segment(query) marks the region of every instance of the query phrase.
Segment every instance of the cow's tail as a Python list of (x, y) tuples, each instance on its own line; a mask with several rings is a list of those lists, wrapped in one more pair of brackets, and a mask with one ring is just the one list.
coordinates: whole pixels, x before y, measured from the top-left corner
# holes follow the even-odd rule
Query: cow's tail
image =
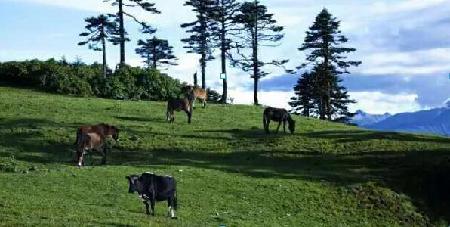
[(78, 129), (76, 135), (76, 140), (74, 144), (75, 145), (79, 144), (79, 143), (81, 139), (81, 129)]
[(174, 181), (175, 187), (175, 191), (173, 201), (173, 206), (174, 210), (177, 210), (178, 205), (177, 204), (177, 192), (176, 181)]

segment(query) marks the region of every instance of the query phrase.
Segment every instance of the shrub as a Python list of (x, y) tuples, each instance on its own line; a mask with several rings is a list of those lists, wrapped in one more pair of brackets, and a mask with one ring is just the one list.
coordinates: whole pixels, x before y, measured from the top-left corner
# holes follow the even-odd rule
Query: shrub
[(17, 86), (31, 86), (49, 92), (53, 92), (63, 94), (81, 96), (93, 96), (116, 99), (142, 99), (158, 101), (180, 96), (181, 90), (180, 81), (172, 78), (155, 70), (149, 70), (136, 67), (125, 66), (113, 73), (110, 71), (108, 78), (103, 78), (101, 65), (97, 64), (88, 65), (84, 64), (76, 63), (71, 64), (66, 61), (57, 61), (51, 59), (46, 61), (35, 60), (19, 62), (10, 62), (0, 63), (0, 82), (5, 82)]

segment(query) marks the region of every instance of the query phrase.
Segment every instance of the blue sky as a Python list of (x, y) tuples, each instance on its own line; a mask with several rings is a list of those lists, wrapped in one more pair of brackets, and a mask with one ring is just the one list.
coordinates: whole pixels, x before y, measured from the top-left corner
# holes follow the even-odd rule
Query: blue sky
[[(287, 58), (291, 60), (288, 67), (292, 68), (304, 62), (305, 54), (295, 50), (302, 43), (306, 30), (312, 23), (318, 12), (324, 7), (341, 20), (343, 33), (350, 39), (349, 44), (359, 50), (349, 58), (364, 61), (360, 67), (351, 69), (352, 74), (344, 76), (344, 84), (348, 87), (352, 98), (358, 101), (352, 110), (361, 109), (373, 113), (413, 111), (441, 106), (450, 96), (450, 0), (274, 0), (260, 0), (263, 4), (268, 5), (281, 25), (285, 25), (285, 38), (279, 48), (262, 48), (261, 57), (270, 60), (270, 58)], [(0, 27), (2, 31), (0, 38), (0, 61), (19, 60), (35, 58), (46, 59), (51, 57), (60, 58), (64, 56), (69, 60), (73, 60), (78, 56), (86, 62), (101, 61), (101, 54), (76, 45), (80, 40), (78, 34), (83, 31), (84, 18), (102, 13), (112, 13), (115, 9), (101, 0), (0, 0)], [(186, 54), (179, 40), (186, 35), (179, 26), (180, 22), (191, 21), (194, 16), (188, 7), (184, 7), (182, 0), (153, 0), (161, 11), (162, 15), (148, 15), (140, 11), (135, 11), (138, 17), (149, 22), (159, 29), (157, 35), (168, 40), (175, 48), (175, 53), (180, 59), (179, 65), (168, 70), (169, 75), (192, 83), (192, 74), (199, 70), (197, 55)], [(298, 76), (286, 75), (278, 69), (269, 69), (270, 75), (261, 82), (260, 100), (263, 104), (286, 107), (292, 92), (292, 88)], [(252, 99), (251, 87), (252, 81), (248, 75), (238, 70), (229, 70), (230, 93), (237, 103), (251, 103)], [(129, 20), (126, 26), (132, 40), (127, 45), (127, 62), (133, 65), (141, 65), (141, 60), (134, 52), (136, 40), (145, 37), (138, 33), (138, 27)], [(208, 64), (208, 85), (220, 91), (219, 62), (213, 61)], [(118, 47), (111, 45), (108, 49), (108, 63), (113, 66), (118, 62)]]

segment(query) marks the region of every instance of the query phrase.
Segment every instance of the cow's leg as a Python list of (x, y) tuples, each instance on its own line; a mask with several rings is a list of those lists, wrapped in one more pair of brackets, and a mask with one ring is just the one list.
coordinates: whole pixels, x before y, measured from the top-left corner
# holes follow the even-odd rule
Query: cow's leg
[(176, 207), (176, 197), (172, 196), (168, 198), (168, 216), (172, 218), (172, 219), (176, 219), (175, 211)]
[(266, 130), (267, 134), (270, 134), (270, 119), (267, 119), (266, 122)]
[(149, 206), (148, 202), (147, 201), (143, 201), (144, 205), (145, 203), (146, 209), (146, 214), (149, 215), (150, 215)]
[(286, 132), (286, 120), (283, 120), (283, 128), (285, 134)]
[(185, 111), (187, 115), (188, 119), (188, 123), (190, 124), (191, 123), (192, 113), (192, 112), (188, 110), (186, 111)]
[(103, 145), (102, 149), (101, 147), (102, 152), (101, 152), (103, 157), (102, 159), (102, 163), (100, 164), (105, 165), (106, 163), (107, 150), (107, 146)]
[(281, 125), (281, 121), (280, 121), (277, 128), (276, 133), (280, 132), (279, 131), (279, 129)]
[(206, 99), (207, 98), (203, 99), (203, 108), (206, 108)]
[(77, 152), (78, 154), (77, 153), (78, 159), (78, 167), (80, 167), (84, 166), (84, 157), (87, 152), (87, 150), (86, 149), (82, 149)]
[(150, 201), (151, 205), (150, 203), (151, 207), (151, 215), (154, 216), (155, 216), (155, 209), (154, 211), (155, 203), (155, 198), (151, 198)]

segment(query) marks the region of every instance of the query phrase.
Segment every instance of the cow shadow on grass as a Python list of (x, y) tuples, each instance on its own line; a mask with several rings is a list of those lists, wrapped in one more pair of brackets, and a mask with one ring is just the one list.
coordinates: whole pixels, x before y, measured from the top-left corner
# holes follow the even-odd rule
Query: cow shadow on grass
[(368, 131), (370, 130), (327, 130), (304, 133), (301, 133), (301, 135), (309, 138), (317, 138), (332, 139), (340, 143), (344, 143), (364, 141), (373, 140), (386, 140), (406, 142), (432, 142), (437, 143), (450, 144), (450, 138), (441, 137), (437, 136), (416, 134), (409, 134), (394, 132)]
[(125, 116), (115, 116), (116, 119), (124, 121), (138, 122), (142, 122), (146, 123), (150, 122), (157, 123), (165, 123), (166, 121), (166, 119), (159, 117), (139, 117), (133, 116), (135, 117)]
[[(405, 152), (369, 151), (344, 154), (335, 154), (304, 151), (292, 152), (281, 150), (275, 146), (267, 150), (252, 149), (251, 145), (268, 146), (289, 135), (281, 133), (273, 135), (267, 135), (260, 129), (241, 130), (237, 129), (229, 129), (225, 130), (219, 130), (195, 131), (202, 133), (222, 133), (231, 134), (233, 138), (230, 142), (232, 150), (225, 152), (212, 152), (206, 149), (196, 149), (195, 151), (174, 146), (162, 149), (118, 151), (112, 153), (110, 165), (121, 165), (140, 166), (146, 168), (152, 168), (152, 166), (189, 166), (197, 168), (217, 170), (233, 174), (238, 174), (258, 178), (273, 178), (307, 180), (318, 182), (325, 182), (340, 186), (347, 187), (357, 184), (364, 184), (368, 182), (377, 182), (401, 194), (408, 195), (416, 205), (433, 220), (444, 219), (450, 222), (450, 197), (448, 193), (450, 189), (450, 157), (449, 140), (445, 138), (416, 135), (407, 135), (399, 133), (384, 133), (365, 131), (338, 131), (314, 132), (308, 135), (299, 134), (306, 137), (336, 139), (338, 143), (353, 142), (376, 139), (386, 139), (394, 141), (432, 142), (438, 144), (437, 148), (428, 149), (421, 151)], [(234, 140), (246, 140), (239, 142), (233, 147)], [(353, 135), (360, 138), (352, 139)]]
[(75, 130), (75, 124), (58, 123), (43, 119), (31, 119), (26, 118), (22, 119), (7, 120), (5, 119), (0, 120), (0, 156), (4, 157), (13, 156), (18, 160), (36, 163), (46, 164), (59, 162), (66, 163), (73, 160), (73, 146), (74, 138), (67, 137), (66, 130)]
[[(345, 186), (372, 181), (378, 182), (400, 193), (408, 195), (431, 217), (443, 217), (450, 222), (450, 169), (450, 158), (449, 139), (437, 137), (427, 137), (419, 135), (407, 135), (399, 133), (385, 133), (355, 130), (332, 130), (296, 134), (301, 137), (330, 139), (337, 143), (347, 143), (379, 139), (397, 141), (432, 142), (438, 144), (440, 148), (427, 149), (419, 152), (397, 153), (393, 152), (373, 151), (363, 153), (337, 154), (324, 153), (301, 150), (294, 152), (279, 149), (278, 143), (291, 135), (282, 133), (266, 135), (262, 129), (252, 128), (245, 129), (196, 130), (179, 134), (156, 132), (148, 132), (156, 136), (171, 136), (183, 138), (196, 138), (203, 142), (222, 139), (227, 142), (230, 149), (225, 152), (213, 152), (204, 146), (197, 148), (181, 147), (176, 144), (170, 144), (162, 149), (129, 149), (128, 145), (123, 146), (119, 144), (108, 156), (108, 165), (133, 166), (141, 166), (147, 168), (170, 165), (183, 167), (184, 166), (215, 170), (257, 178), (274, 178), (307, 180)], [(72, 163), (73, 153), (74, 132), (77, 125), (70, 123), (60, 123), (39, 119), (20, 119), (12, 120), (0, 119), (0, 156), (14, 155), (19, 160), (35, 163)], [(129, 130), (129, 134), (138, 133), (145, 137), (145, 132)]]

